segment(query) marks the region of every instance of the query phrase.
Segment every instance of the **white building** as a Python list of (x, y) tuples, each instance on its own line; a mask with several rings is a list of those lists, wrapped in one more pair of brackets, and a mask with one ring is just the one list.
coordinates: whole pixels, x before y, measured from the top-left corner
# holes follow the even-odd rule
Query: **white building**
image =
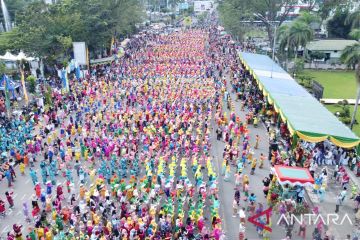
[(283, 13), (288, 12), (286, 20), (292, 20), (299, 16), (301, 12), (301, 11), (306, 10), (310, 8), (315, 11), (318, 9), (318, 5), (316, 3), (315, 6), (311, 6), (310, 1), (306, 1), (298, 0), (297, 3), (289, 6), (283, 7), (281, 9), (278, 13), (279, 16), (285, 14)]
[(320, 40), (312, 41), (307, 44), (305, 48), (305, 52), (306, 56), (310, 56), (312, 52), (320, 52), (325, 54), (325, 58), (324, 60), (329, 62), (330, 63), (338, 63), (343, 50), (348, 46), (349, 46), (354, 44), (358, 42), (354, 40), (331, 40), (325, 39), (327, 40)]

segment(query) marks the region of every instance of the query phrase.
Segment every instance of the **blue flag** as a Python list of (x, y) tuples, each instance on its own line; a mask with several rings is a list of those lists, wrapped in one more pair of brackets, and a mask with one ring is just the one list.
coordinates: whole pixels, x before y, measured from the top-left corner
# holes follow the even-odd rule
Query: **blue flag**
[(9, 91), (8, 93), (10, 85), (9, 84), (9, 80), (8, 78), (4, 73), (3, 78), (4, 87), (5, 95), (5, 105), (8, 112), (10, 108)]

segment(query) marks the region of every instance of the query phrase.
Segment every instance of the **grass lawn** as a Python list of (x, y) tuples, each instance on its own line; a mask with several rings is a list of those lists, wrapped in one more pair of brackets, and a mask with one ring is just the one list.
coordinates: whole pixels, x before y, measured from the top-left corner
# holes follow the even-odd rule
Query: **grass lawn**
[[(341, 110), (341, 107), (340, 107), (336, 105), (332, 105), (328, 104), (329, 105), (324, 105), (329, 111), (335, 114), (337, 112)], [(353, 128), (353, 132), (358, 136), (360, 136), (360, 124), (355, 124)], [(359, 123), (360, 121), (360, 111), (359, 107), (357, 113), (356, 118)], [(353, 111), (354, 109), (354, 105), (350, 105), (350, 117), (352, 117)]]
[(323, 85), (324, 89), (324, 94), (323, 98), (347, 99), (356, 99), (356, 84), (354, 71), (333, 71), (311, 70), (305, 70), (304, 75), (313, 77), (316, 81)]

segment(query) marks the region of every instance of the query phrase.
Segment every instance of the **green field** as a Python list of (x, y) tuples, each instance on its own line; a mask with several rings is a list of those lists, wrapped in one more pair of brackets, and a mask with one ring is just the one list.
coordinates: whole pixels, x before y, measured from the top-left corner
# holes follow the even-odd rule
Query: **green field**
[(324, 94), (323, 98), (347, 99), (355, 99), (356, 95), (356, 84), (354, 71), (331, 71), (309, 70), (305, 70), (303, 75), (314, 77), (312, 78), (324, 86)]
[[(324, 105), (330, 112), (335, 113), (341, 110), (341, 107), (336, 105)], [(360, 124), (355, 124), (353, 128), (353, 132), (358, 136), (360, 136)], [(360, 111), (359, 107), (357, 113), (356, 118), (359, 123), (360, 121)], [(350, 114), (351, 118), (352, 116), (354, 108), (354, 105), (350, 105)]]
[[(355, 75), (354, 71), (333, 71), (311, 70), (305, 70), (303, 75), (313, 77), (313, 79), (323, 85), (324, 89), (324, 94), (323, 98), (344, 99), (356, 99), (356, 88), (357, 88), (355, 79)], [(325, 105), (326, 108), (333, 113), (335, 113), (341, 110), (341, 107), (334, 104), (335, 105)], [(354, 124), (353, 130), (356, 135), (360, 136), (360, 124)], [(356, 119), (360, 122), (360, 110), (357, 113)], [(350, 112), (352, 117), (354, 105), (350, 105)]]

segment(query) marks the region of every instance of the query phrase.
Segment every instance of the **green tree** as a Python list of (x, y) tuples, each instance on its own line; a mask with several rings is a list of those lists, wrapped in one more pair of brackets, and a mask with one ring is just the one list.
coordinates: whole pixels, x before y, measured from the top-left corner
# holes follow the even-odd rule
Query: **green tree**
[(218, 7), (219, 15), (219, 19), (221, 23), (229, 33), (231, 33), (235, 38), (240, 39), (238, 40), (243, 39), (244, 33), (245, 33), (243, 21), (245, 21), (251, 18), (251, 14), (250, 11), (246, 10), (244, 1), (228, 0), (224, 0), (224, 1), (220, 3)]
[(289, 24), (285, 25), (280, 26), (277, 32), (277, 36), (279, 44), (279, 50), (281, 54), (285, 55), (285, 69), (289, 68), (288, 67), (288, 62), (290, 51), (290, 29), (291, 25)]
[(17, 45), (19, 36), (18, 28), (13, 28), (12, 31), (0, 33), (0, 53), (4, 55), (7, 50), (12, 50), (16, 51), (19, 50), (18, 43)]
[(311, 51), (310, 57), (312, 60), (317, 59), (324, 59), (326, 56), (327, 55), (323, 52), (317, 51), (313, 51), (312, 53)]
[(313, 23), (320, 23), (321, 21), (320, 17), (317, 15), (313, 13), (308, 11), (305, 11), (301, 13), (296, 19), (296, 21), (299, 21), (309, 25)]
[(345, 21), (345, 23), (350, 24), (351, 24), (351, 28), (354, 29), (359, 29), (360, 27), (360, 9), (357, 9), (357, 10), (348, 15)]
[(90, 51), (94, 52), (109, 49), (111, 40), (113, 36), (122, 36), (133, 33), (136, 29), (134, 24), (142, 22), (143, 16), (143, 10), (139, 0), (62, 0), (55, 4), (47, 5), (42, 1), (34, 1), (21, 10), (17, 11), (16, 16), (16, 27), (12, 32), (0, 34), (0, 51), (11, 50), (17, 51), (21, 49), (27, 53), (39, 57), (49, 64), (60, 63), (69, 59), (72, 48), (72, 41), (83, 41), (87, 43)]
[(301, 46), (305, 47), (307, 43), (313, 39), (314, 32), (310, 25), (311, 23), (319, 21), (319, 18), (314, 15), (307, 12), (304, 12), (290, 24), (283, 25), (279, 27), (278, 31), (278, 35), (279, 49), (282, 54), (285, 54), (285, 65), (286, 69), (288, 64), (288, 58), (290, 57), (290, 53), (293, 51), (296, 59), (298, 50)]
[(274, 33), (274, 29), (273, 25), (276, 25), (277, 27), (281, 26), (286, 19), (289, 13), (292, 9), (294, 5), (299, 1), (295, 0), (266, 0), (268, 1), (260, 0), (249, 0), (249, 5), (253, 14), (254, 19), (262, 21), (265, 24), (268, 35), (270, 42), (273, 42)]
[(353, 39), (360, 41), (360, 29), (354, 29), (350, 32), (349, 36)]
[(302, 46), (305, 47), (308, 42), (313, 39), (313, 31), (309, 25), (303, 22), (299, 21), (294, 21), (289, 30), (290, 43), (294, 46), (295, 55), (295, 59), (297, 57), (297, 53), (298, 49)]
[(348, 2), (348, 0), (327, 0), (325, 1), (320, 1), (319, 4), (319, 15), (323, 21), (327, 20), (331, 13), (333, 11), (339, 8), (343, 8), (347, 6)]
[(29, 92), (33, 94), (35, 93), (36, 85), (36, 78), (33, 76), (31, 75), (27, 77), (26, 80), (28, 83), (29, 81)]
[(254, 20), (261, 21), (264, 23), (270, 42), (273, 42), (274, 32), (274, 24), (278, 27), (282, 25), (282, 24), (286, 19), (293, 6), (298, 1), (294, 0), (266, 0), (268, 1), (260, 0), (223, 0), (219, 5), (220, 19), (223, 25), (228, 29), (238, 32), (244, 31), (241, 27), (241, 21), (247, 21), (252, 19)]
[(350, 125), (351, 130), (355, 122), (357, 110), (358, 108), (358, 103), (360, 99), (360, 48), (360, 43), (356, 43), (354, 44), (346, 47), (343, 51), (340, 60), (344, 63), (348, 65), (350, 67), (355, 68), (356, 66), (355, 74), (356, 80), (358, 84), (357, 95), (353, 114), (352, 119)]
[(302, 73), (304, 69), (304, 60), (302, 59), (296, 59), (294, 62), (294, 66), (292, 70), (294, 74), (296, 74), (297, 75)]
[(45, 88), (44, 98), (45, 100), (45, 105), (50, 106), (52, 105), (52, 90), (50, 85), (47, 85)]
[(4, 76), (2, 75), (6, 73), (6, 66), (4, 62), (0, 62), (0, 76)]
[(333, 17), (328, 21), (327, 26), (329, 37), (334, 38), (348, 38), (351, 28), (352, 23), (348, 22), (347, 19), (349, 14), (349, 10), (347, 9), (337, 9)]

